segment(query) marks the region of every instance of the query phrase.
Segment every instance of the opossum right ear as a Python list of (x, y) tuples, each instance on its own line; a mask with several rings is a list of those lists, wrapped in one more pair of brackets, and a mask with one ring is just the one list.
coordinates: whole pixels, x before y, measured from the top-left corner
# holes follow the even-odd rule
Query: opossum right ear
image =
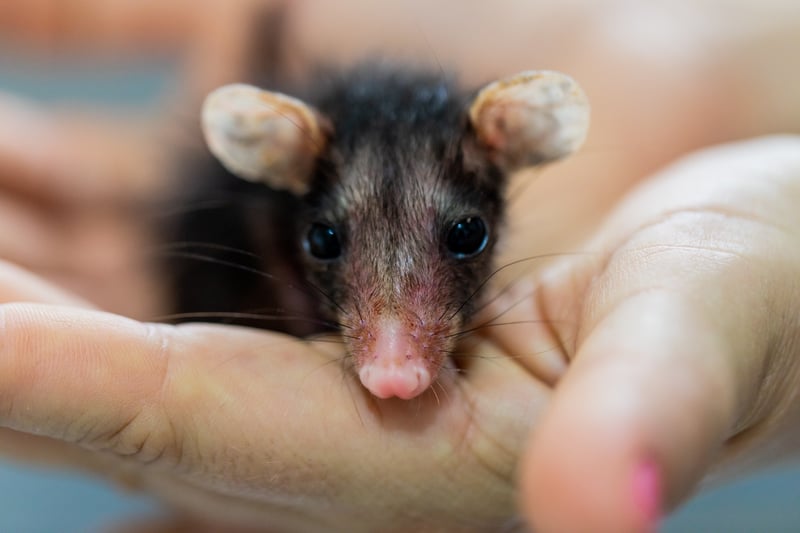
[(508, 172), (560, 159), (576, 151), (586, 138), (589, 125), (589, 105), (585, 94), (575, 81), (563, 74), (552, 71), (526, 71), (487, 85), (476, 96), (469, 109), (469, 119), (480, 143), (487, 150), (491, 161)]
[(205, 138), (210, 150), (229, 171), (244, 179), (262, 182), (274, 189), (287, 190), (297, 195), (305, 194), (308, 190), (315, 161), (325, 148), (331, 131), (329, 123), (315, 110), (298, 99), (280, 93), (265, 91), (251, 85), (235, 84), (221, 87), (210, 93), (203, 104), (202, 125)]

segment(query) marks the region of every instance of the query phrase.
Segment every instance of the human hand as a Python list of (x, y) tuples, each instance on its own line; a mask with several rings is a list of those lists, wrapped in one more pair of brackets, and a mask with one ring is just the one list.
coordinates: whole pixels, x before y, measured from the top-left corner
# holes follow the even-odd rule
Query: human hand
[[(699, 154), (646, 183), (616, 210), (589, 247), (594, 253), (567, 258), (544, 271), (533, 297), (509, 310), (503, 297), (494, 304), (508, 312), (502, 322), (536, 321), (488, 329), (492, 334), (471, 344), (468, 371), (449, 388), (414, 402), (374, 401), (335, 362), (342, 354), (339, 344), (306, 342), (275, 334), (230, 327), (149, 325), (89, 310), (26, 304), (3, 305), (3, 426), (63, 442), (79, 463), (120, 473), (177, 504), (216, 518), (300, 530), (406, 530), (410, 529), (491, 530), (512, 522), (515, 479), (522, 478), (526, 510), (540, 531), (644, 531), (661, 511), (684, 499), (707, 471), (726, 475), (797, 453), (796, 342), (791, 320), (797, 313), (792, 284), (798, 265), (795, 204), (800, 161), (797, 138), (773, 138), (725, 147)], [(5, 271), (3, 286), (39, 291), (14, 269)], [(554, 355), (570, 362), (550, 402), (550, 382), (560, 372)], [(515, 469), (532, 426), (530, 448), (520, 474)]]
[[(540, 490), (547, 490), (547, 495), (543, 498), (539, 498), (533, 502), (532, 508), (534, 509), (535, 515), (542, 524), (548, 524), (548, 512), (559, 512), (559, 508), (552, 505), (549, 505), (540, 512), (539, 511), (540, 507), (537, 506), (537, 502), (543, 502), (538, 505), (544, 505), (544, 502), (548, 502), (547, 497), (554, 498), (563, 498), (559, 501), (576, 502), (570, 503), (565, 514), (578, 514), (571, 511), (578, 506), (580, 501), (588, 501), (592, 499), (586, 496), (586, 500), (579, 499), (579, 493), (571, 494), (569, 500), (563, 499), (565, 492), (559, 492), (559, 485), (553, 485), (551, 490), (547, 487), (552, 479), (547, 477), (547, 475), (540, 475), (538, 472), (547, 470), (541, 470), (541, 463), (547, 461), (547, 459), (539, 459), (538, 466), (532, 467), (531, 472), (536, 472), (528, 478), (539, 479), (543, 480), (539, 484)], [(534, 368), (537, 374), (542, 377), (544, 382), (548, 382), (564, 369), (559, 364), (561, 355), (547, 348), (552, 347), (545, 341), (543, 346), (536, 348), (541, 354), (533, 360), (526, 363), (528, 368)], [(90, 283), (80, 282), (75, 285), (68, 281), (64, 282), (62, 277), (58, 275), (50, 275), (49, 277), (57, 281), (61, 284), (69, 286), (75, 290), (84, 294), (90, 299), (94, 301), (104, 298), (103, 294), (108, 294), (100, 285), (91, 283), (91, 277), (87, 277), (81, 276), (81, 279), (88, 281)], [(543, 430), (536, 429), (536, 435), (546, 435), (534, 441), (534, 450), (548, 450), (547, 444), (537, 444), (540, 442), (547, 442), (547, 435), (552, 435), (550, 442), (555, 441), (561, 443), (573, 441), (573, 439), (558, 440), (559, 430), (549, 429), (557, 426), (556, 422), (551, 422), (551, 420), (564, 420), (568, 418), (562, 417), (558, 418), (562, 415), (548, 415), (544, 422)], [(86, 450), (79, 450), (77, 455), (73, 454), (76, 448), (68, 446), (64, 448), (71, 450), (69, 461), (85, 462), (88, 465), (93, 465), (97, 463), (100, 456), (106, 454), (98, 454), (93, 452), (89, 453), (85, 453)], [(112, 452), (110, 463), (108, 459), (100, 461), (103, 465), (99, 466), (105, 470), (112, 468), (126, 470), (131, 469), (135, 472), (139, 470), (138, 466), (136, 462), (119, 461)], [(522, 353), (529, 353), (522, 351), (511, 351), (516, 345), (508, 340), (512, 338), (510, 326), (503, 328), (494, 328), (500, 338), (495, 341), (507, 347), (506, 352), (512, 355)], [(547, 388), (543, 386), (539, 383), (540, 391), (531, 394), (523, 403), (528, 402), (534, 405), (532, 411), (538, 413), (539, 408), (544, 404), (549, 393)], [(526, 411), (526, 417), (531, 417), (523, 420), (520, 418), (514, 420), (510, 434), (515, 435), (525, 429), (531, 424), (537, 424), (538, 429), (538, 423), (531, 415), (528, 409), (519, 409), (516, 411)], [(665, 106), (659, 108), (663, 113), (672, 116), (681, 116), (692, 115), (691, 125), (689, 129), (694, 130), (697, 123), (701, 122), (705, 124), (719, 124), (712, 120), (699, 119), (695, 113), (691, 113), (675, 114), (673, 107)], [(19, 282), (15, 275), (10, 278), (7, 278), (8, 283), (8, 287), (13, 288), (16, 295), (13, 299), (33, 299), (24, 295), (28, 294), (25, 283)], [(485, 345), (492, 350), (485, 349), (483, 344), (475, 348), (475, 353), (490, 358), (486, 360), (497, 365), (498, 358), (503, 356), (500, 352), (495, 352), (496, 348), (493, 343)], [(101, 306), (115, 311), (128, 313), (137, 316), (147, 316), (149, 313), (131, 312), (119, 307), (117, 305), (125, 299), (115, 297), (109, 300), (109, 303), (99, 302)], [(744, 462), (738, 462), (739, 467), (751, 461), (756, 462), (759, 457), (757, 453), (750, 453), (750, 446), (744, 446), (745, 452), (736, 459)], [(582, 268), (578, 266), (579, 263), (584, 264), (588, 261), (584, 257), (582, 262), (577, 262), (566, 268), (568, 272), (574, 272), (578, 278), (585, 282), (588, 280), (588, 275), (585, 271), (582, 275), (581, 273)], [(661, 124), (661, 127), (655, 129), (652, 131), (664, 131), (663, 123), (657, 120), (636, 121), (636, 124), (642, 124), (644, 128), (652, 129), (650, 125), (654, 122)], [(90, 344), (95, 343), (100, 343), (104, 339), (101, 339), (102, 333), (108, 329), (106, 326), (99, 326), (99, 333), (87, 340)], [(677, 139), (685, 139), (686, 135), (679, 135), (667, 127), (668, 133), (668, 137), (667, 141), (671, 140), (675, 143)], [(533, 457), (551, 457), (553, 453), (553, 445), (551, 444), (549, 450), (551, 451), (537, 452), (538, 451), (531, 452)], [(610, 115), (613, 115), (613, 123), (625, 124), (625, 121), (621, 120), (618, 112), (619, 108), (610, 107), (615, 111)], [(674, 501), (686, 493), (682, 488), (678, 489), (670, 489), (670, 493), (675, 492), (679, 496), (671, 496), (669, 501)], [(511, 443), (508, 448), (513, 449), (512, 453), (509, 453), (509, 457), (514, 456), (520, 451), (522, 445)], [(40, 269), (35, 264), (31, 267), (38, 272), (47, 275), (52, 274), (52, 270), (48, 268)], [(109, 284), (104, 288), (115, 288), (126, 287), (126, 283), (118, 281), (115, 283)], [(580, 487), (585, 485), (586, 481), (582, 479), (579, 485), (576, 480), (574, 485), (567, 481), (567, 486), (570, 490), (575, 487)], [(561, 286), (550, 292), (562, 295), (566, 292), (563, 286), (564, 282), (562, 278)], [(580, 311), (579, 316), (580, 320), (584, 318), (589, 321), (591, 316), (587, 315), (586, 317), (582, 314), (584, 310), (582, 307), (577, 309), (571, 309), (571, 311), (576, 312)], [(770, 437), (770, 433), (759, 433), (765, 431), (759, 428), (759, 432), (752, 432), (757, 435), (761, 435), (761, 438), (766, 439)], [(559, 202), (551, 202), (552, 208), (561, 210), (563, 204)], [(147, 293), (146, 289), (145, 290), (129, 291), (129, 295), (135, 292), (136, 297)], [(602, 102), (596, 99), (595, 102), (600, 109), (609, 109), (609, 106), (605, 106)], [(631, 517), (623, 513), (621, 514), (617, 513), (616, 517), (622, 520), (627, 520)], [(663, 146), (663, 143), (642, 142), (643, 145), (647, 145), (652, 149), (652, 145)], [(558, 407), (568, 400), (558, 400), (555, 409), (567, 409), (563, 407)], [(591, 203), (595, 203), (596, 199), (595, 195), (587, 193), (586, 197), (590, 199)], [(621, 145), (629, 146), (629, 144), (619, 141), (619, 138), (624, 138), (626, 137), (617, 136), (614, 141)], [(54, 228), (59, 228), (58, 224), (52, 224), (46, 227), (46, 231), (50, 231)], [(50, 249), (43, 247), (41, 252), (48, 254), (56, 249)], [(606, 190), (609, 186), (606, 181), (598, 180), (603, 183), (601, 189)], [(670, 89), (665, 89), (665, 93), (673, 97), (675, 93)], [(569, 420), (577, 426), (581, 425), (576, 421), (577, 417), (569, 418)], [(667, 472), (666, 478), (669, 483), (673, 483), (670, 477), (674, 474)], [(670, 77), (675, 70), (669, 69), (661, 69), (662, 72), (670, 73)], [(93, 294), (89, 294), (80, 288), (81, 286), (89, 288)], [(448, 10), (447, 24), (452, 25), (452, 22), (449, 17), (452, 13)], [(631, 160), (630, 154), (626, 153), (624, 158), (619, 158), (627, 161)], [(591, 64), (594, 69), (595, 63), (595, 54), (593, 53), (591, 58), (592, 60)], [(507, 498), (510, 493), (510, 489), (507, 491), (503, 491), (503, 498)], [(113, 386), (105, 392), (112, 395), (115, 390)], [(608, 481), (609, 477), (601, 477), (602, 471), (598, 475), (597, 480), (604, 479)], [(582, 360), (590, 360), (594, 358), (581, 356), (577, 359)], [(619, 84), (616, 80), (613, 86), (613, 90), (617, 91)], [(637, 135), (631, 135), (629, 138), (638, 139), (641, 132), (637, 132)], [(611, 494), (621, 494), (610, 489), (604, 493)], [(626, 95), (623, 95), (626, 105), (630, 105), (630, 101), (628, 100)], [(465, 521), (469, 519), (469, 514), (461, 514)], [(750, 106), (740, 106), (735, 109), (750, 109)], [(648, 213), (640, 214), (643, 223)], [(527, 250), (532, 247), (529, 243), (526, 248), (518, 248), (518, 250)], [(159, 485), (159, 479), (151, 482), (153, 486)], [(497, 62), (495, 55), (490, 55), (492, 62)], [(46, 301), (53, 301), (50, 295), (43, 299)], [(570, 370), (567, 377), (578, 374)], [(636, 217), (631, 217), (629, 223), (634, 224)], [(515, 442), (522, 442), (515, 436), (511, 439)], [(599, 268), (593, 271), (589, 267), (587, 270), (595, 273), (599, 272)], [(631, 172), (630, 175), (640, 176), (639, 172)], [(568, 380), (565, 380), (565, 384), (572, 383), (572, 377)], [(553, 237), (551, 243), (558, 242), (557, 237)], [(531, 318), (522, 313), (522, 319), (527, 319)], [(563, 466), (563, 462), (556, 461), (554, 464)], [(629, 72), (640, 72), (636, 69), (628, 69)], [(602, 245), (589, 251), (596, 251), (598, 248), (603, 249)], [(403, 503), (404, 501), (398, 498), (397, 505)], [(633, 116), (638, 114), (635, 110), (630, 113)], [(584, 324), (576, 319), (574, 324)], [(604, 464), (602, 459), (598, 459), (598, 464)], [(574, 69), (563, 67), (566, 70), (572, 72)], [(527, 27), (525, 31), (527, 35), (531, 33)], [(576, 398), (580, 395), (576, 393), (571, 396)], [(18, 227), (15, 222), (13, 226), (3, 226), (6, 227)], [(764, 101), (776, 101), (773, 99), (764, 99)], [(743, 441), (749, 444), (749, 437)], [(523, 345), (522, 349), (530, 348), (526, 345)], [(538, 463), (532, 459), (532, 464), (536, 465)], [(346, 471), (342, 465), (340, 472)], [(661, 82), (659, 79), (656, 84), (661, 86)], [(730, 116), (730, 113), (721, 113), (726, 116)], [(168, 485), (170, 481), (165, 481), (164, 486)], [(720, 92), (715, 90), (713, 94), (719, 94)], [(558, 231), (553, 231), (552, 234), (561, 233)], [(44, 291), (50, 294), (50, 288)], [(133, 475), (138, 478), (140, 474), (137, 473)], [(648, 95), (652, 93), (647, 91), (643, 91)], [(101, 248), (91, 247), (96, 250), (100, 250)], [(694, 84), (701, 86), (708, 86), (703, 84)], [(79, 460), (74, 458), (78, 456), (82, 458)], [(379, 463), (378, 467), (386, 466)], [(268, 342), (272, 342), (272, 337), (270, 337)], [(51, 441), (59, 444), (61, 441)], [(702, 105), (699, 109), (706, 109)], [(609, 391), (603, 389), (604, 394)], [(557, 474), (561, 477), (561, 470)], [(190, 489), (187, 494), (192, 494)], [(652, 63), (648, 58), (648, 64)], [(635, 150), (637, 154), (641, 153), (637, 150)], [(609, 253), (608, 248), (604, 252)], [(75, 323), (81, 323), (80, 319)], [(306, 348), (300, 348), (302, 352)], [(68, 363), (68, 361), (62, 361), (62, 363)], [(583, 368), (583, 366), (577, 366), (577, 368)], [(603, 381), (599, 377), (597, 381)], [(561, 392), (559, 392), (559, 398), (561, 398)], [(77, 153), (86, 152), (84, 151), (78, 151)], [(538, 337), (540, 338), (549, 339), (546, 337)], [(572, 354), (566, 353), (567, 357)], [(619, 188), (618, 182), (615, 186)], [(606, 229), (607, 232), (611, 232), (611, 230)], [(559, 413), (564, 411), (553, 411)], [(729, 106), (732, 109), (736, 106)], [(4, 254), (3, 257), (10, 257)], [(555, 304), (548, 304), (552, 307)], [(608, 79), (608, 77), (603, 77), (603, 79)], [(35, 242), (35, 238), (30, 240)], [(502, 364), (506, 364), (504, 359)], [(621, 438), (625, 438), (624, 433)], [(405, 503), (410, 503), (406, 499)], [(17, 238), (16, 243), (20, 242)], [(575, 354), (573, 349), (572, 356)], [(650, 75), (644, 75), (649, 78)], [(52, 257), (57, 256), (54, 253)], [(96, 291), (93, 289), (102, 289)], [(540, 294), (546, 294), (546, 291)], [(778, 357), (779, 360), (785, 360)], [(773, 431), (780, 432), (777, 429)], [(546, 478), (550, 480), (545, 482)], [(472, 61), (471, 55), (469, 60)], [(787, 90), (787, 94), (791, 92)], [(592, 162), (591, 166), (595, 166)], [(100, 349), (98, 345), (96, 349)], [(328, 365), (332, 367), (336, 365)], [(598, 396), (591, 397), (593, 399)], [(563, 505), (560, 509), (564, 509)], [(685, 70), (681, 69), (682, 73)], [(39, 286), (40, 289), (44, 286)], [(547, 334), (547, 331), (542, 332)], [(646, 408), (646, 405), (641, 408)], [(745, 427), (748, 424), (744, 423)], [(609, 433), (612, 430), (608, 429)], [(568, 479), (575, 479), (573, 478), (565, 478)], [(558, 518), (553, 519), (558, 521)], [(571, 389), (564, 389), (568, 391)], [(519, 428), (521, 424), (522, 429)], [(312, 31), (312, 35), (315, 35)], [(533, 316), (539, 316), (538, 314)], [(562, 329), (565, 327), (562, 325)], [(537, 365), (532, 367), (531, 365)], [(784, 433), (784, 437), (787, 435)], [(566, 491), (568, 489), (562, 489)], [(608, 246), (611, 247), (610, 243)], [(23, 262), (23, 264), (28, 264)], [(672, 486), (668, 484), (667, 486)]]
[[(46, 437), (34, 451), (138, 485), (206, 518), (292, 531), (461, 530), (495, 530), (513, 516), (513, 470), (527, 427), (547, 391), (512, 360), (503, 358), (486, 342), (474, 347), (483, 357), (474, 361), (470, 375), (453, 387), (415, 402), (376, 402), (338, 367), (339, 344), (309, 343), (281, 335), (240, 328), (203, 325), (172, 326), (145, 324), (86, 309), (17, 303), (0, 306), (2, 330), (2, 426), (16, 431)], [(56, 292), (10, 266), (1, 272), (4, 287), (15, 287), (14, 299), (60, 301)]]
[[(800, 137), (776, 137), (729, 145), (693, 155), (646, 182), (617, 207), (587, 247), (595, 257), (571, 257), (546, 272), (527, 309), (514, 309), (508, 321), (545, 320), (569, 364), (543, 417), (536, 421), (520, 472), (523, 507), (538, 531), (602, 532), (653, 531), (658, 518), (690, 495), (701, 478), (713, 483), (800, 453), (798, 382), (798, 288), (800, 228)], [(518, 325), (500, 344), (508, 354), (529, 353), (542, 342)]]
[[(513, 517), (512, 476), (515, 457), (502, 449), (508, 443), (519, 449), (528, 421), (501, 413), (505, 410), (519, 412), (518, 402), (527, 402), (526, 394), (515, 393), (514, 380), (528, 389), (526, 373), (512, 364), (502, 393), (487, 404), (478, 391), (492, 387), (506, 371), (492, 359), (492, 346), (479, 352), (488, 360), (476, 362), (477, 378), (415, 404), (391, 403), (377, 405), (355, 384), (341, 378), (339, 367), (329, 362), (342, 355), (283, 336), (240, 329), (196, 325), (179, 327), (152, 325), (90, 311), (98, 299), (78, 299), (7, 262), (0, 269), (0, 302), (47, 302), (64, 308), (10, 303), (1, 316), (6, 382), (0, 385), (4, 413), (2, 447), (3, 454), (87, 468), (144, 488), (208, 519), (296, 530), (360, 530), (425, 528), (472, 529), (477, 523), (489, 530)], [(105, 182), (92, 183), (93, 173), (62, 173), (62, 166), (13, 146), (5, 151), (6, 185), (13, 200), (32, 195), (59, 213), (87, 216), (86, 209), (114, 210), (115, 189)], [(30, 240), (9, 234), (7, 258), (61, 281), (25, 255), (33, 250), (47, 261), (75, 257), (76, 273), (91, 274), (92, 261), (59, 239), (59, 224), (45, 224)], [(65, 141), (54, 154), (104, 153), (96, 139), (81, 145), (74, 136), (54, 136)], [(38, 220), (39, 211), (15, 210), (7, 227), (24, 228), (20, 220)], [(122, 274), (113, 279), (134, 298), (142, 297)], [(120, 252), (97, 245), (89, 248), (115, 256)], [(118, 245), (128, 249), (137, 243), (122, 236)], [(93, 281), (102, 298), (102, 283), (88, 274), (84, 279)], [(42, 118), (45, 134), (57, 126)], [(39, 148), (47, 146), (48, 135), (42, 135)], [(533, 388), (532, 400), (546, 388)], [(493, 435), (502, 435), (503, 442), (493, 442)], [(38, 164), (49, 172), (36, 173)]]
[(147, 224), (143, 221), (141, 205), (148, 203), (165, 184), (165, 155), (150, 138), (158, 133), (145, 121), (116, 116), (51, 110), (47, 111), (17, 97), (0, 93), (0, 225), (0, 258), (38, 274), (105, 309), (135, 317), (152, 317), (164, 311), (158, 280), (148, 268), (146, 251), (151, 242)]

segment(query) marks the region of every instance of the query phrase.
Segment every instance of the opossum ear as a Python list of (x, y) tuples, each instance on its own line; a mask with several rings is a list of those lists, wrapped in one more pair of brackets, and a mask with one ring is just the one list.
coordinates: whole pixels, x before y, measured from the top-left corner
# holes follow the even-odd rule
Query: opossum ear
[(314, 109), (297, 99), (279, 93), (266, 91), (249, 85), (235, 84), (218, 88), (207, 96), (202, 109), (202, 126), (206, 141), (211, 151), (228, 170), (240, 177), (252, 181), (260, 181), (275, 189), (287, 190), (298, 195), (307, 193), (315, 160), (325, 148), (331, 127)]
[(551, 71), (527, 71), (489, 84), (478, 93), (469, 110), (469, 119), (479, 141), (488, 151), (491, 161), (508, 172), (562, 158), (578, 149), (587, 135), (589, 123), (589, 104), (584, 93), (574, 80), (563, 74)]

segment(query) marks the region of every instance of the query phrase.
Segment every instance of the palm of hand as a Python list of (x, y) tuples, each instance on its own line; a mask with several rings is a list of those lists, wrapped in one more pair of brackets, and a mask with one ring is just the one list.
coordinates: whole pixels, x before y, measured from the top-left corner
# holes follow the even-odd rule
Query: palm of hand
[[(789, 155), (797, 140), (777, 139), (707, 154), (644, 185), (632, 199), (621, 204), (587, 247), (588, 253), (564, 258), (541, 273), (536, 283), (522, 279), (515, 294), (531, 294), (509, 309), (507, 298), (495, 302), (507, 326), (490, 328), (470, 346), (469, 368), (451, 387), (412, 403), (372, 401), (331, 360), (341, 356), (335, 345), (311, 344), (270, 333), (211, 326), (158, 327), (85, 310), (12, 304), (4, 308), (5, 343), (4, 372), (4, 426), (21, 431), (5, 447), (33, 451), (27, 432), (46, 436), (35, 448), (60, 461), (116, 472), (195, 510), (257, 523), (268, 521), (298, 530), (359, 524), (366, 530), (388, 527), (494, 527), (513, 515), (515, 482), (527, 432), (536, 426), (525, 466), (537, 475), (524, 478), (526, 489), (534, 495), (534, 519), (545, 525), (560, 500), (584, 500), (588, 515), (618, 508), (615, 519), (640, 524), (643, 512), (629, 498), (631, 471), (644, 461), (657, 463), (668, 503), (682, 499), (712, 461), (736, 454), (757, 463), (762, 458), (750, 444), (782, 432), (792, 416), (793, 338), (785, 329), (794, 293), (782, 289), (798, 268), (795, 206), (797, 161)], [(3, 271), (5, 301), (24, 300), (75, 305), (77, 300), (10, 266)], [(551, 406), (552, 385), (564, 369), (557, 361), (570, 361)], [(773, 161), (777, 171), (747, 165), (748, 161)]]

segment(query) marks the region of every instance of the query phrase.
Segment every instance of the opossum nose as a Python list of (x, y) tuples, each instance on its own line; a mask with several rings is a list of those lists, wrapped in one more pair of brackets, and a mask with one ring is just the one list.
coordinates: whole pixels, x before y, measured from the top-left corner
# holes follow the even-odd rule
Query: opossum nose
[(432, 379), (430, 370), (426, 360), (426, 355), (412, 337), (407, 329), (400, 321), (393, 319), (383, 319), (376, 328), (375, 341), (370, 352), (364, 359), (359, 370), (359, 377), (363, 385), (374, 395), (379, 398), (397, 397), (403, 399), (411, 399), (422, 393), (430, 386)]
[(424, 366), (417, 364), (395, 365), (382, 367), (375, 364), (364, 366), (359, 372), (359, 376), (362, 383), (374, 396), (384, 399), (394, 397), (405, 399), (411, 399), (419, 395), (429, 387), (431, 381), (430, 374)]

